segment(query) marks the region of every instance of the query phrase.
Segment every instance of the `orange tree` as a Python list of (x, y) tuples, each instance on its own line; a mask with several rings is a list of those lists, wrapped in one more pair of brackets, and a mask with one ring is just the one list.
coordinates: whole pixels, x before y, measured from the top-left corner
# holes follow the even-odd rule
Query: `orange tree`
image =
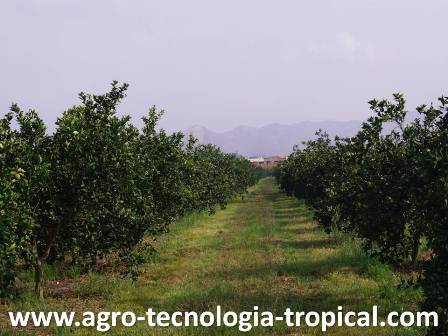
[(353, 232), (361, 239), (366, 251), (392, 264), (402, 264), (410, 261), (415, 263), (423, 237), (432, 255), (424, 264), (421, 281), (427, 297), (426, 308), (438, 310), (442, 325), (429, 331), (435, 335), (445, 335), (448, 331), (448, 279), (446, 269), (448, 261), (448, 101), (446, 97), (440, 98), (441, 107), (421, 106), (417, 109), (421, 116), (412, 121), (406, 122), (405, 100), (402, 95), (396, 94), (393, 101), (383, 100), (369, 102), (374, 115), (363, 124), (360, 131), (352, 138), (329, 140), (325, 134), (318, 133), (318, 139), (306, 143), (305, 149), (297, 149), (280, 167), (276, 176), (282, 188), (287, 192), (305, 200), (315, 211), (316, 220), (328, 231), (336, 229)]
[[(230, 198), (245, 192), (248, 186), (256, 182), (258, 176), (249, 161), (235, 155), (222, 153), (218, 148), (208, 145), (197, 145), (195, 139), (185, 140), (183, 133), (168, 134), (156, 126), (162, 114), (153, 107), (143, 119), (144, 125), (141, 131), (132, 125), (129, 116), (117, 116), (117, 106), (124, 97), (128, 86), (113, 82), (111, 90), (103, 95), (80, 94), (81, 104), (66, 111), (57, 121), (55, 133), (47, 136), (45, 126), (35, 111), (23, 112), (16, 106), (0, 121), (0, 224), (0, 271), (0, 295), (4, 298), (13, 295), (17, 264), (34, 264), (36, 293), (42, 298), (43, 265), (57, 257), (63, 262), (90, 261), (91, 267), (95, 268), (98, 256), (119, 256), (128, 266), (132, 276), (138, 275), (136, 266), (141, 260), (134, 250), (146, 235), (154, 238), (168, 230), (169, 224), (183, 215), (196, 211), (212, 211), (216, 205), (223, 207)], [(13, 130), (11, 124), (14, 117), (18, 128)]]

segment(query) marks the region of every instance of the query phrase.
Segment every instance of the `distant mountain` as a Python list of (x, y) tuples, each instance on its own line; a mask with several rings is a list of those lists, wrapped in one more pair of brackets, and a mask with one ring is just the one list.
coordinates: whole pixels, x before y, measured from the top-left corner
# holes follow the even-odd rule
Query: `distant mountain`
[(360, 128), (362, 121), (328, 121), (316, 122), (307, 121), (290, 125), (272, 124), (258, 128), (256, 127), (240, 126), (228, 131), (220, 133), (212, 131), (202, 126), (197, 125), (190, 128), (185, 131), (186, 134), (191, 134), (197, 138), (201, 144), (213, 144), (218, 146), (225, 152), (237, 153), (246, 156), (255, 156), (284, 155), (291, 153), (294, 145), (299, 145), (304, 141), (315, 138), (315, 132), (320, 129), (324, 130), (332, 136), (338, 135), (342, 137), (354, 135)]

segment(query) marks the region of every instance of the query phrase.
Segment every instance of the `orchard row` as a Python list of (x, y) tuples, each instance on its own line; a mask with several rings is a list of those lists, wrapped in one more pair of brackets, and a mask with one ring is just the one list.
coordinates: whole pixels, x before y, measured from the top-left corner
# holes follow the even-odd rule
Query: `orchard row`
[(417, 108), (418, 116), (412, 120), (406, 110), (404, 97), (397, 93), (392, 100), (372, 100), (369, 104), (374, 113), (362, 126), (361, 130), (353, 137), (331, 140), (326, 133), (319, 131), (316, 139), (305, 143), (303, 149), (295, 148), (294, 152), (280, 167), (277, 178), (282, 188), (288, 193), (302, 199), (315, 210), (315, 218), (328, 231), (338, 230), (353, 233), (361, 240), (366, 251), (391, 264), (409, 265), (416, 262), (420, 250), (423, 246), (430, 254), (425, 258), (421, 280), (426, 296), (425, 308), (438, 311), (442, 326), (431, 330), (431, 334), (448, 335), (448, 123), (448, 97), (439, 98), (440, 107), (422, 105)]
[(256, 182), (260, 174), (247, 160), (232, 154), (225, 154), (212, 145), (199, 145), (191, 136), (188, 140), (182, 133), (168, 134), (156, 126), (162, 114), (153, 107), (144, 119), (141, 131), (131, 124), (129, 116), (117, 116), (116, 108), (125, 95), (127, 84), (120, 86), (114, 82), (110, 91), (103, 95), (80, 94), (81, 104), (67, 110), (57, 121), (54, 133), (48, 136), (43, 122), (35, 111), (23, 112), (15, 105), (0, 121), (0, 297), (4, 299), (14, 295), (17, 269), (31, 267), (35, 269), (35, 291), (42, 298), (42, 271), (45, 263), (57, 259), (69, 260), (73, 263), (88, 261), (94, 267), (99, 256), (114, 255), (127, 261), (130, 267), (136, 262), (133, 250), (146, 237), (155, 237), (168, 230), (170, 223), (192, 212), (213, 211), (216, 206), (224, 207), (227, 201), (236, 195), (245, 193), (248, 187)]

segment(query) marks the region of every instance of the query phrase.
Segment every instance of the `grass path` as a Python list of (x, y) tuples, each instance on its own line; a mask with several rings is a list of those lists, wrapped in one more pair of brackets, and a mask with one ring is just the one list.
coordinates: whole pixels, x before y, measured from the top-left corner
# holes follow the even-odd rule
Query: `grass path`
[[(343, 236), (330, 236), (322, 232), (311, 219), (312, 215), (303, 204), (280, 193), (271, 178), (266, 178), (254, 187), (244, 200), (233, 201), (225, 210), (220, 210), (212, 216), (202, 215), (191, 216), (174, 225), (172, 231), (160, 240), (158, 260), (143, 267), (144, 272), (134, 287), (122, 281), (108, 286), (112, 279), (103, 275), (97, 276), (77, 291), (87, 297), (98, 293), (97, 299), (102, 310), (144, 312), (149, 306), (158, 311), (214, 311), (217, 304), (225, 309), (238, 312), (259, 306), (260, 311), (267, 310), (279, 315), (289, 306), (292, 310), (316, 311), (335, 310), (339, 304), (353, 311), (370, 310), (372, 305), (377, 304), (382, 311), (401, 310), (416, 310), (421, 295), (416, 289), (396, 290), (397, 276), (382, 264), (364, 256), (354, 242)], [(239, 335), (237, 328), (190, 328), (186, 329), (164, 328), (150, 330), (143, 323), (133, 328), (110, 330), (109, 335)], [(418, 330), (380, 329), (335, 327), (326, 335), (419, 335)], [(319, 328), (287, 329), (283, 323), (276, 323), (273, 329), (255, 328), (246, 335), (323, 335)], [(76, 334), (94, 334), (90, 329), (73, 329)], [(105, 294), (100, 292), (109, 287)]]

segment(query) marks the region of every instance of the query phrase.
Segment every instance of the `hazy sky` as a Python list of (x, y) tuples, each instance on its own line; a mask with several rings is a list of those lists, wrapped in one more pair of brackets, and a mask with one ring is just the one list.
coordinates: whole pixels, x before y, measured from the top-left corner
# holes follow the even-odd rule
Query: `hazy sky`
[(307, 120), (341, 120), (364, 119), (369, 113), (366, 101), (374, 97), (385, 97), (398, 90), (406, 94), (411, 106), (436, 100), (439, 95), (448, 94), (447, 0), (318, 0), (302, 1), (224, 0), (220, 1), (204, 0), (153, 1), (148, 0), (0, 0), (0, 107), (2, 112), (7, 110), (11, 102), (18, 102), (24, 109), (35, 107), (50, 124), (64, 110), (77, 102), (77, 92), (102, 93), (113, 79), (130, 83), (129, 95), (120, 110), (133, 116), (136, 120), (153, 104), (168, 111), (161, 125), (168, 129), (183, 129), (199, 123), (219, 132), (240, 125), (259, 126), (275, 122), (287, 124)]

